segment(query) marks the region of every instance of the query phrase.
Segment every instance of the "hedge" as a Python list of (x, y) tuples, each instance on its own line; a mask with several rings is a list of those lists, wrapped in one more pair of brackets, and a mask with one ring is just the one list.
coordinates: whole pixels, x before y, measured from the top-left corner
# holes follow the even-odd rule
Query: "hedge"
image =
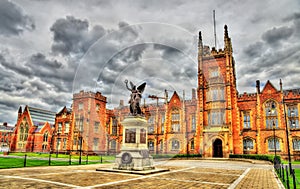
[[(269, 161), (273, 163), (274, 163), (274, 155), (270, 155), (256, 154), (231, 154), (230, 153), (229, 158), (240, 158), (249, 159), (262, 160)], [(277, 160), (278, 158), (279, 163), (281, 163), (281, 159), (280, 156), (276, 156)]]

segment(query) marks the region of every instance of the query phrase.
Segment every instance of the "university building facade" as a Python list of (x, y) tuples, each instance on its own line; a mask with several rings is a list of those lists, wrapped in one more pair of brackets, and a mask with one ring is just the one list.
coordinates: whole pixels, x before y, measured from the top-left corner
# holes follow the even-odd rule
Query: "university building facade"
[[(279, 80), (280, 89), (276, 89), (269, 80), (261, 90), (260, 81), (256, 81), (256, 92), (239, 94), (237, 90), (236, 82), (235, 63), (231, 40), (228, 34), (227, 26), (224, 26), (224, 48), (219, 50), (203, 45), (201, 33), (199, 33), (198, 54), (198, 78), (197, 89), (192, 89), (192, 99), (185, 99), (185, 94), (174, 92), (169, 100), (166, 92), (164, 103), (145, 104), (141, 107), (149, 124), (148, 131), (148, 147), (151, 153), (158, 154), (176, 154), (180, 153), (201, 154), (205, 157), (229, 157), (229, 154), (272, 154), (276, 153), (284, 158), (287, 154), (287, 137), (290, 145), (291, 154), (294, 159), (300, 158), (300, 131), (298, 110), (300, 106), (300, 89), (284, 90)], [(71, 110), (65, 107), (54, 116), (53, 122), (46, 119), (51, 117), (53, 113), (34, 110), (34, 119), (30, 114), (30, 107), (25, 108), (24, 112), (19, 110), (18, 120), (11, 139), (11, 151), (31, 150), (36, 151), (41, 150), (45, 151), (74, 152), (83, 151), (87, 153), (118, 153), (121, 147), (123, 130), (121, 122), (130, 112), (128, 107), (122, 100), (119, 106), (112, 110), (106, 109), (106, 97), (99, 93), (81, 91), (73, 95), (73, 102)]]

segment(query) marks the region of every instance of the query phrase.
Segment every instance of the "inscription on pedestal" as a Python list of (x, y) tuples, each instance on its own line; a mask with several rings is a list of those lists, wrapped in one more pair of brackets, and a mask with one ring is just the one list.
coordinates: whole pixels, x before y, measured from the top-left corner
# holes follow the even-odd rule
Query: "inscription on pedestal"
[(136, 143), (136, 129), (125, 129), (125, 143)]
[(146, 142), (146, 130), (144, 129), (140, 129), (140, 143), (145, 144)]

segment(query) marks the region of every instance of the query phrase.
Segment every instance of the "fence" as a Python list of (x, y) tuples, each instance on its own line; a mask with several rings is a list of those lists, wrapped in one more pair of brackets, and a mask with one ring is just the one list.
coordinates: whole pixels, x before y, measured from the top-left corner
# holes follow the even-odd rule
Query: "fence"
[(289, 171), (289, 167), (288, 165), (284, 165), (275, 161), (274, 165), (275, 171), (276, 169), (277, 174), (280, 178), (287, 189), (290, 189), (292, 185), (293, 187), (293, 189), (300, 188), (300, 183), (296, 176), (295, 169), (291, 169), (291, 171)]
[(90, 156), (87, 152), (86, 154), (82, 156), (72, 155), (71, 154), (67, 155), (49, 154), (41, 154), (41, 157), (38, 157), (25, 154), (22, 156), (16, 156), (12, 155), (6, 156), (2, 156), (0, 159), (0, 168), (15, 168), (22, 167), (43, 166), (49, 166), (70, 165), (80, 165), (95, 164), (100, 163), (111, 162), (110, 158), (108, 158), (108, 156), (101, 155), (95, 156)]

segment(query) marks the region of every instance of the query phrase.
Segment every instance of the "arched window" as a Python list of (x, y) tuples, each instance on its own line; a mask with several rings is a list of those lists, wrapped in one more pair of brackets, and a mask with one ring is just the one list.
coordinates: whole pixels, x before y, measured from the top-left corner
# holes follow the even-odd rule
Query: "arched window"
[(275, 138), (269, 138), (268, 141), (268, 149), (272, 151), (275, 150), (275, 146), (276, 148), (276, 150), (279, 151), (280, 150), (280, 146), (279, 139), (277, 138), (273, 139)]
[(48, 132), (46, 132), (45, 134), (44, 132), (43, 141), (44, 142), (48, 142)]
[(293, 146), (293, 150), (300, 150), (300, 139), (299, 138), (295, 138), (292, 140)]
[(24, 128), (22, 124), (20, 127), (19, 140), (22, 141), (24, 140)]
[(247, 138), (243, 140), (243, 146), (244, 150), (252, 150), (254, 147), (253, 140), (249, 138)]
[(273, 129), (273, 127), (278, 128), (278, 119), (277, 115), (278, 117), (277, 110), (277, 104), (274, 100), (270, 100), (265, 103), (265, 107), (266, 123), (266, 128), (269, 129)]
[(25, 127), (24, 136), (24, 141), (26, 141), (28, 137), (28, 133), (29, 127), (27, 123), (26, 123)]
[(180, 148), (180, 142), (178, 140), (174, 139), (172, 141), (172, 150), (179, 150)]

